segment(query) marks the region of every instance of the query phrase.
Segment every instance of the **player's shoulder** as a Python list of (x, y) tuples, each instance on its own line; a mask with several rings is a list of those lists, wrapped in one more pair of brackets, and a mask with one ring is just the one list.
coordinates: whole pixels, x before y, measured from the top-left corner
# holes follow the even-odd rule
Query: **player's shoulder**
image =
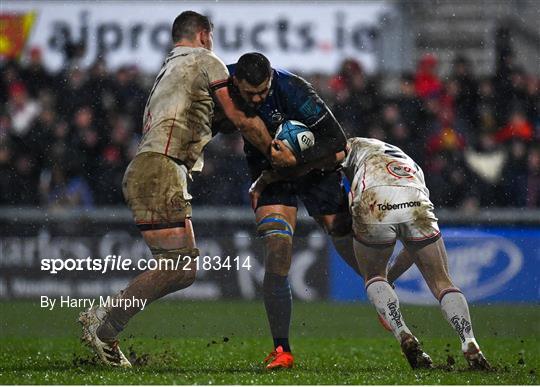
[(224, 62), (213, 52), (209, 50), (204, 48), (198, 47), (199, 48), (195, 48), (195, 55), (197, 56), (197, 60), (199, 63), (203, 63), (207, 65), (219, 66), (220, 67), (226, 68), (226, 66)]
[(272, 68), (274, 75), (275, 76), (282, 79), (288, 79), (298, 77), (297, 75), (285, 69), (281, 68)]
[(283, 86), (293, 86), (297, 84), (302, 83), (303, 79), (297, 75), (287, 70), (280, 68), (273, 68), (273, 78), (276, 83)]
[(374, 138), (356, 137), (352, 137), (347, 139), (347, 144), (349, 148), (353, 149), (358, 148), (358, 149), (362, 148), (366, 149), (367, 148), (372, 151), (383, 149), (387, 143), (380, 140)]

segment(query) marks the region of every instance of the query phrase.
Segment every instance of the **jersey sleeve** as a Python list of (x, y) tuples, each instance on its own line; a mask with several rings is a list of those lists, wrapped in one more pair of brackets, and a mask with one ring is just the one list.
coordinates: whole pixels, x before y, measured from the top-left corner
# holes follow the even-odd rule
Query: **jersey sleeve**
[(341, 127), (328, 107), (308, 82), (299, 77), (292, 76), (288, 83), (291, 88), (289, 91), (290, 98), (289, 103), (292, 114), (291, 118), (298, 120), (308, 126), (315, 136), (315, 145), (301, 153), (298, 161), (301, 164), (311, 162), (320, 158), (336, 153), (345, 149), (346, 141), (345, 135)]
[(287, 82), (289, 111), (293, 113), (294, 119), (302, 122), (310, 128), (315, 125), (327, 115), (329, 110), (324, 102), (309, 83), (303, 79), (297, 76), (291, 74)]
[(229, 73), (228, 69), (222, 61), (215, 55), (212, 53), (207, 56), (204, 64), (207, 76), (208, 76), (208, 81), (211, 92), (214, 92), (222, 87), (226, 87), (228, 83)]

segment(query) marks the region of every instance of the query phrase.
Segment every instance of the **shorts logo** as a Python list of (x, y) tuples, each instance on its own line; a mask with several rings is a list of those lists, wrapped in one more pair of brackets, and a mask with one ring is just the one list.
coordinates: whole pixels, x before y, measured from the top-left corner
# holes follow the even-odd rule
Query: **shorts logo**
[(415, 207), (419, 207), (421, 206), (421, 202), (417, 201), (409, 201), (411, 202), (406, 202), (395, 204), (377, 204), (378, 210), (381, 211), (388, 211), (407, 208)]
[(406, 164), (402, 163), (398, 161), (392, 161), (386, 165), (387, 171), (393, 176), (397, 178), (405, 178), (412, 179), (416, 173), (416, 170)]

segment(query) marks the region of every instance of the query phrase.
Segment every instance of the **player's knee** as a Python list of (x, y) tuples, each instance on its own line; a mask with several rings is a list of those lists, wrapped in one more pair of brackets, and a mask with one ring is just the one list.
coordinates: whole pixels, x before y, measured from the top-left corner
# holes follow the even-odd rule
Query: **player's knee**
[(293, 227), (289, 223), (284, 215), (277, 213), (273, 213), (266, 216), (257, 223), (257, 235), (264, 239), (265, 251), (265, 268), (267, 272), (283, 276), (287, 275), (291, 264)]
[(258, 237), (264, 238), (271, 237), (277, 237), (292, 242), (292, 237), (294, 232), (293, 228), (288, 221), (284, 215), (277, 213), (272, 213), (267, 215), (257, 223), (257, 233)]
[(199, 250), (195, 248), (166, 249), (151, 249), (154, 258), (157, 262), (156, 267), (163, 273), (164, 281), (168, 283), (168, 291), (171, 292), (179, 290), (188, 287), (193, 284), (196, 278), (197, 268), (195, 259), (199, 254)]

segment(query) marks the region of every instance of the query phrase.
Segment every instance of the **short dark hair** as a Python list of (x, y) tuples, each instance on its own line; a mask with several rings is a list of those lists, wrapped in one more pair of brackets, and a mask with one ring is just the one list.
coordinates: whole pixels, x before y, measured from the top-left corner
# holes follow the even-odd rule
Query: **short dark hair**
[(269, 60), (263, 55), (259, 53), (254, 52), (250, 53), (247, 53), (241, 56), (236, 64), (235, 77), (239, 80), (246, 80), (250, 85), (257, 86), (267, 79), (271, 77), (272, 69)]
[(175, 18), (172, 28), (172, 35), (173, 43), (183, 39), (193, 40), (196, 34), (202, 30), (212, 31), (213, 25), (208, 17), (193, 11), (184, 11)]

